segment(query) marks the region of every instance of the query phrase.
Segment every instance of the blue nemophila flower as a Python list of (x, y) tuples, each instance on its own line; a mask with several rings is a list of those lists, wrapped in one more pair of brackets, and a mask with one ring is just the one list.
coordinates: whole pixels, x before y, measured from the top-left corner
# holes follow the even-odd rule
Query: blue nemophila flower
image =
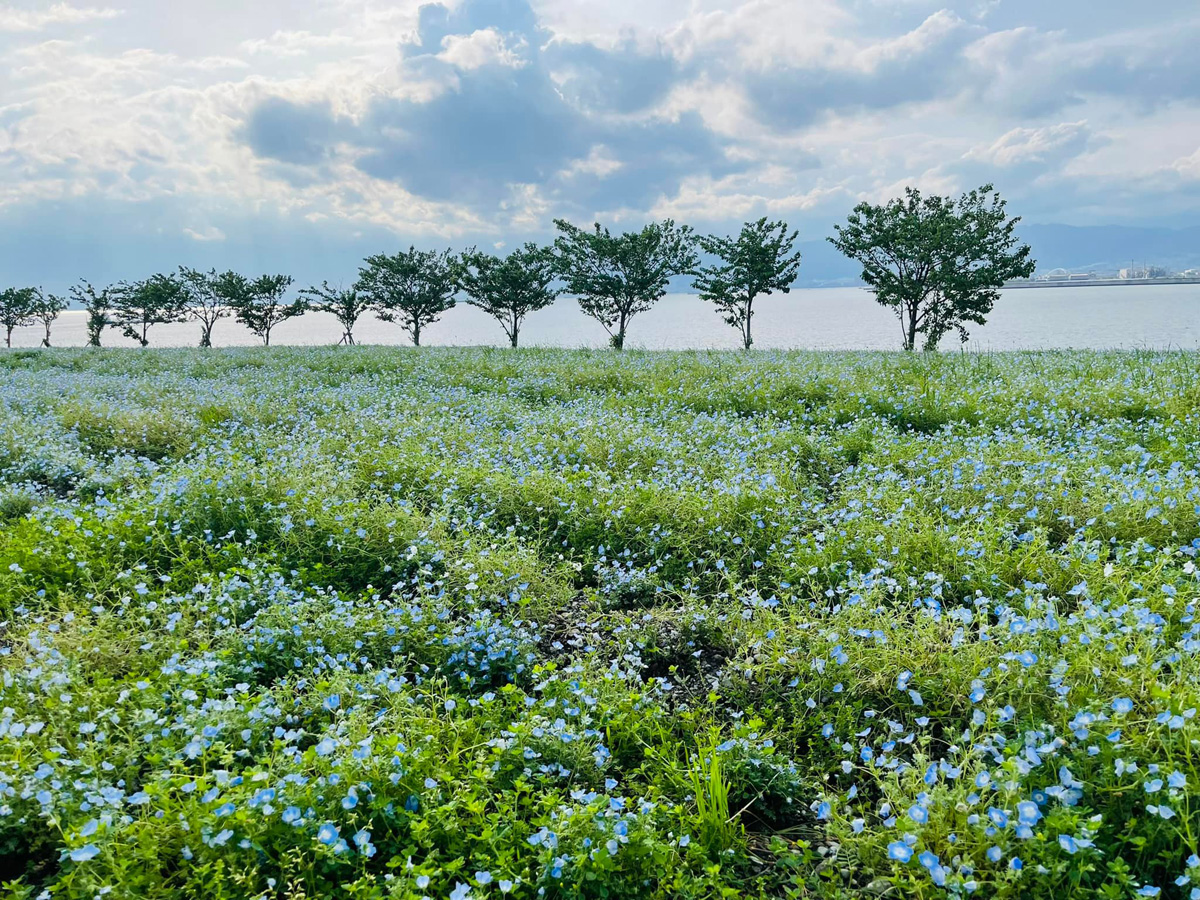
[(478, 884), (485, 885), (492, 883), (493, 877), (489, 871), (481, 870), (475, 872), (475, 879)]
[(905, 863), (909, 862), (913, 855), (913, 851), (905, 841), (893, 841), (888, 846), (887, 850), (889, 859)]
[(449, 895), (449, 900), (465, 900), (471, 894), (471, 888), (467, 883), (458, 882)]
[(325, 698), (323, 702), (323, 705), (326, 710), (332, 711), (337, 709), (340, 707), (341, 701), (340, 695), (336, 694), (332, 694)]
[(317, 830), (317, 840), (324, 845), (333, 845), (339, 838), (339, 829), (331, 823), (325, 823)]
[(77, 862), (85, 862), (99, 855), (100, 851), (98, 847), (94, 844), (87, 844), (79, 848), (72, 850), (69, 855), (72, 861)]
[(912, 821), (918, 824), (926, 824), (929, 818), (928, 811), (925, 807), (918, 804), (915, 804), (908, 809), (907, 814)]
[(417, 876), (415, 879), (415, 883), (418, 889), (424, 890), (428, 887), (432, 879), (427, 875), (422, 874)]

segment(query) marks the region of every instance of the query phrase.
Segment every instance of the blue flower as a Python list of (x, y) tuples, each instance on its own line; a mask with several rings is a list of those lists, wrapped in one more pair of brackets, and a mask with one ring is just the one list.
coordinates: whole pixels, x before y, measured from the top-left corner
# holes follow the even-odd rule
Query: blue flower
[(889, 859), (905, 863), (909, 862), (913, 854), (912, 849), (903, 841), (894, 841), (889, 844), (887, 850)]
[(328, 846), (333, 844), (339, 839), (339, 829), (331, 823), (325, 823), (318, 829), (317, 836), (317, 840), (321, 843)]
[(94, 844), (89, 843), (79, 848), (72, 850), (70, 854), (70, 859), (75, 862), (82, 862), (90, 860), (97, 856), (100, 852), (99, 848)]
[(928, 810), (919, 804), (915, 804), (908, 809), (907, 814), (911, 820), (918, 824), (926, 824), (928, 821)]
[(451, 892), (449, 896), (449, 900), (464, 900), (469, 896), (471, 889), (467, 883), (458, 882), (455, 887)]

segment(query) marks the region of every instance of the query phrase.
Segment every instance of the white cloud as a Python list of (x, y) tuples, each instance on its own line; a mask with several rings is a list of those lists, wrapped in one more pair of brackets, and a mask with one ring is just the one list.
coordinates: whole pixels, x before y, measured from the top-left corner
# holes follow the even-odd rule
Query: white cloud
[(203, 242), (224, 241), (227, 235), (220, 229), (210, 225), (198, 230), (190, 228), (184, 228), (184, 234), (195, 241)]
[(574, 161), (559, 174), (565, 178), (572, 178), (581, 175), (590, 175), (600, 178), (604, 178), (620, 170), (623, 165), (621, 161), (613, 157), (608, 149), (601, 144), (592, 148), (587, 158)]
[(76, 7), (65, 3), (57, 3), (41, 10), (24, 10), (9, 6), (0, 6), (0, 32), (35, 32), (57, 25), (71, 25), (112, 18), (122, 15), (122, 11), (114, 8)]
[(1086, 120), (1036, 128), (1017, 127), (1011, 130), (989, 145), (978, 145), (968, 152), (965, 158), (994, 165), (1002, 168), (1033, 162), (1048, 162), (1065, 156), (1074, 156), (1085, 147), (1091, 135)]
[(437, 56), (442, 60), (464, 70), (472, 70), (488, 65), (498, 65), (510, 68), (519, 68), (527, 64), (521, 53), (523, 42), (514, 48), (509, 46), (503, 36), (494, 28), (486, 28), (464, 35), (448, 35), (442, 41), (443, 50)]

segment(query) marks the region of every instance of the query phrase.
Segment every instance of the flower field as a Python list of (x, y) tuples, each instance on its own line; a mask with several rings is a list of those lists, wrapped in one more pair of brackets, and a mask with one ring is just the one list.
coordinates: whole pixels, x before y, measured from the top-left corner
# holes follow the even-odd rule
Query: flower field
[(1200, 580), (1200, 355), (1190, 353), (860, 354), (413, 350), (363, 348), (9, 352), (0, 359), (0, 897), (422, 898), (581, 897), (1200, 897)]

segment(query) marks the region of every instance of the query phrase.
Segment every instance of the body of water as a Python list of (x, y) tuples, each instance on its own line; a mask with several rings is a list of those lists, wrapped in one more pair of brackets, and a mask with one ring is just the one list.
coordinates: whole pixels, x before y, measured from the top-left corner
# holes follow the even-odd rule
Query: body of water
[[(1200, 285), (1152, 285), (1132, 287), (1089, 287), (1004, 291), (985, 326), (971, 326), (970, 350), (994, 350), (1070, 348), (1173, 348), (1200, 349)], [(870, 292), (855, 288), (795, 290), (789, 294), (758, 298), (754, 323), (756, 349), (899, 349), (902, 336), (895, 314), (876, 303)], [(722, 349), (740, 347), (737, 329), (726, 325), (714, 308), (694, 295), (672, 294), (631, 322), (628, 346), (655, 349)], [(529, 316), (520, 339), (524, 346), (598, 347), (607, 344), (607, 334), (599, 324), (583, 315), (572, 298), (564, 297), (551, 307)], [(423, 343), (430, 345), (506, 345), (500, 325), (478, 309), (461, 303), (423, 333)], [(342, 332), (332, 316), (312, 313), (280, 324), (272, 333), (272, 344), (308, 345), (336, 343)], [(354, 331), (359, 343), (404, 345), (409, 341), (399, 326), (365, 318)], [(189, 346), (198, 343), (199, 325), (192, 322), (157, 326), (150, 330), (151, 346)], [(55, 324), (51, 341), (57, 346), (82, 346), (86, 341), (84, 312), (68, 310)], [(258, 339), (232, 319), (223, 319), (213, 331), (216, 346), (254, 345)], [(39, 325), (14, 331), (13, 346), (38, 347), (42, 331)], [(105, 333), (105, 346), (136, 346), (114, 329)], [(958, 347), (957, 334), (943, 339), (944, 350)]]

